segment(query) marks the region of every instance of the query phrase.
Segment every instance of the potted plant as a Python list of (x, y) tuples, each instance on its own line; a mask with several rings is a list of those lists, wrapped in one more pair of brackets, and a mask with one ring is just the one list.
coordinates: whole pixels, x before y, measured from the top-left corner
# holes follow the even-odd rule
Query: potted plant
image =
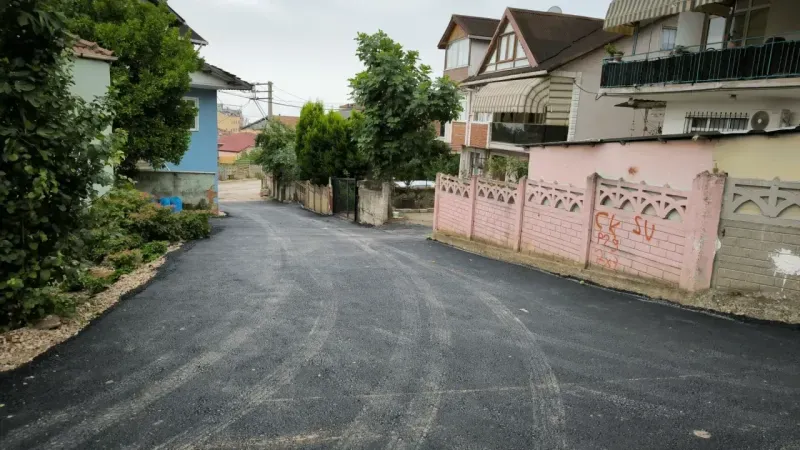
[(618, 48), (612, 43), (608, 43), (604, 48), (607, 53), (612, 60), (619, 63), (624, 55), (624, 52), (618, 50)]

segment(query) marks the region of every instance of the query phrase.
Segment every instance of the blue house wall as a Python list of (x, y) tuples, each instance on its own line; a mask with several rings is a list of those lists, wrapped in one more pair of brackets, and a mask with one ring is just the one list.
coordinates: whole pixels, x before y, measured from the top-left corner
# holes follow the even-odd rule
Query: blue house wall
[(186, 97), (199, 98), (199, 130), (191, 132), (191, 141), (188, 150), (179, 164), (167, 164), (168, 170), (175, 171), (210, 172), (218, 173), (218, 148), (217, 111), (217, 90), (191, 88)]

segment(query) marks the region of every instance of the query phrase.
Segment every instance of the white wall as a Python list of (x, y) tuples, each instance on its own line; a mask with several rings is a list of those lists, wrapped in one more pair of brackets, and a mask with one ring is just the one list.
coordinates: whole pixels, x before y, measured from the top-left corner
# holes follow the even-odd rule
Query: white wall
[[(614, 106), (625, 101), (626, 99), (605, 97), (596, 100), (596, 94), (600, 88), (600, 81), (603, 61), (607, 56), (605, 50), (598, 49), (562, 67), (560, 71), (580, 73), (581, 77), (579, 100), (573, 140), (580, 140), (638, 136), (643, 136), (644, 120), (644, 111)], [(617, 48), (629, 55), (632, 50), (632, 38), (626, 37), (616, 42)]]
[(473, 39), (469, 39), (471, 41), (469, 70), (468, 72), (469, 76), (476, 75), (478, 72), (488, 49), (490, 41), (485, 41)]
[[(679, 134), (685, 132), (685, 120), (687, 112), (699, 112), (706, 113), (710, 112), (727, 113), (747, 113), (750, 117), (758, 111), (767, 111), (779, 115), (782, 109), (788, 109), (794, 113), (792, 126), (800, 126), (800, 100), (794, 99), (784, 100), (745, 100), (710, 101), (706, 100), (692, 101), (668, 101), (666, 109), (663, 134)], [(773, 116), (767, 130), (780, 128), (780, 121)]]
[(681, 12), (678, 16), (677, 34), (675, 44), (678, 46), (690, 47), (699, 46), (703, 44), (702, 40), (705, 23), (705, 14), (697, 12)]
[[(74, 83), (70, 88), (72, 94), (79, 96), (85, 100), (90, 102), (106, 95), (110, 85), (110, 63), (106, 61), (102, 61), (82, 58), (74, 58), (72, 68), (72, 75)], [(110, 190), (111, 185), (102, 185), (96, 184), (94, 188), (98, 195), (102, 195)], [(110, 177), (113, 175), (113, 168), (108, 165), (105, 169), (106, 174)], [(111, 126), (104, 132), (107, 134), (111, 133)]]

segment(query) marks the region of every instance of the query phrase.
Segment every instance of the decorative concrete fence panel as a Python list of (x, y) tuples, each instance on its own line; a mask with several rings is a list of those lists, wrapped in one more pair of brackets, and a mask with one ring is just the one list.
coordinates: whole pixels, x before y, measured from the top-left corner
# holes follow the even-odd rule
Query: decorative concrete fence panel
[(730, 178), (726, 183), (721, 224), (719, 233), (721, 246), (716, 257), (713, 283), (715, 287), (774, 293), (786, 295), (800, 295), (800, 183), (790, 182)]
[(516, 185), (496, 182), (475, 177), (470, 180), (458, 179), (441, 175), (437, 177), (434, 223), (434, 231), (442, 231), (517, 251), (553, 255), (579, 264), (655, 280), (691, 291), (710, 288), (725, 177), (703, 172), (695, 178), (690, 191), (603, 179), (595, 174), (586, 179), (586, 190), (552, 183), (521, 181)]
[(473, 199), (471, 181), (467, 179), (461, 179), (440, 174), (437, 178), (435, 202), (434, 206), (435, 214), (435, 228), (456, 234), (467, 236), (471, 235), (471, 211)]
[(592, 265), (637, 276), (653, 278), (674, 284), (680, 283), (687, 234), (686, 228), (689, 193), (668, 188), (600, 179), (597, 183), (589, 261)]
[(519, 203), (517, 185), (478, 178), (477, 182), (472, 236), (477, 240), (495, 244), (505, 247), (512, 247), (517, 238), (515, 234), (519, 220)]
[(528, 181), (525, 187), (525, 200), (522, 225), (521, 250), (528, 252), (549, 254), (563, 258), (580, 262), (585, 258), (584, 242), (586, 234), (583, 213), (584, 207), (583, 203), (584, 191), (570, 186)]

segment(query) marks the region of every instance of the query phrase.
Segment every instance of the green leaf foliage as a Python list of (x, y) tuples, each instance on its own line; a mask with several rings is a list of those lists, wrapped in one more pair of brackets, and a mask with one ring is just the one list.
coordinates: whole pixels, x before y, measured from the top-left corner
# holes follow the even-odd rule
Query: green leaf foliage
[(278, 183), (283, 185), (296, 179), (298, 171), (297, 164), (297, 156), (295, 150), (295, 146), (296, 136), (294, 131), (278, 121), (268, 121), (267, 125), (261, 133), (256, 137), (256, 144), (259, 148), (257, 163), (263, 166), (265, 172), (271, 173)]
[(78, 242), (86, 203), (94, 195), (93, 184), (105, 182), (104, 168), (112, 152), (110, 140), (102, 134), (110, 125), (112, 116), (107, 103), (103, 99), (89, 103), (70, 94), (72, 37), (67, 33), (65, 19), (57, 9), (60, 5), (59, 0), (0, 0), (0, 138), (0, 327), (14, 326), (64, 308), (63, 297), (53, 294), (52, 284), (61, 281), (70, 268), (78, 264), (69, 258)]
[(177, 27), (177, 19), (167, 8), (166, 3), (137, 0), (66, 0), (70, 30), (82, 38), (96, 42), (103, 47), (113, 51), (118, 60), (113, 63), (111, 74), (114, 99), (116, 100), (114, 128), (127, 130), (127, 141), (124, 148), (125, 156), (117, 170), (124, 174), (135, 172), (136, 162), (143, 160), (160, 169), (166, 162), (178, 164), (187, 150), (197, 110), (194, 105), (183, 99), (190, 89), (190, 74), (202, 67), (202, 62), (188, 36), (181, 36)]
[(322, 103), (310, 103), (303, 107), (298, 124), (295, 145), (298, 167), (298, 177), (318, 185), (327, 185), (330, 177), (343, 177), (360, 178), (367, 174), (368, 157), (358, 149), (354, 134), (363, 125), (363, 116), (356, 112), (347, 120), (334, 110), (325, 115)]
[(446, 153), (444, 147), (438, 144), (433, 126), (434, 122), (444, 123), (456, 119), (460, 111), (460, 98), (456, 84), (447, 78), (431, 79), (431, 70), (429, 66), (419, 64), (419, 54), (415, 51), (406, 51), (383, 32), (372, 34), (359, 33), (357, 39), (357, 56), (366, 68), (350, 80), (353, 100), (363, 108), (364, 119), (358, 133), (358, 147), (367, 155), (375, 178), (389, 180), (398, 177), (408, 177)]

